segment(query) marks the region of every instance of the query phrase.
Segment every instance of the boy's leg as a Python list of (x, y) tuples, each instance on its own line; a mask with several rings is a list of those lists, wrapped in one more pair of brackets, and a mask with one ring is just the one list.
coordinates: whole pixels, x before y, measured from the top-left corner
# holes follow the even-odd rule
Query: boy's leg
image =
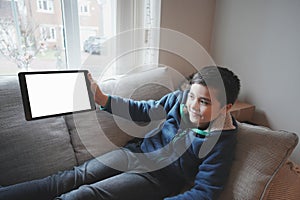
[(109, 178), (90, 185), (84, 185), (75, 190), (65, 194), (55, 199), (60, 200), (87, 200), (85, 199), (94, 200), (109, 200), (123, 199), (138, 200), (158, 200), (163, 199), (163, 195), (162, 188), (157, 180), (153, 177), (147, 173), (140, 174), (138, 173), (123, 173)]
[(126, 168), (128, 159), (126, 153), (121, 149), (107, 153), (95, 159), (86, 162), (80, 166), (76, 167), (72, 170), (62, 172), (42, 179), (30, 181), (10, 186), (0, 188), (0, 200), (20, 199), (25, 200), (40, 199), (38, 200), (47, 199), (51, 199), (64, 193), (75, 189), (84, 184), (94, 183), (100, 180), (105, 179), (111, 176), (121, 173), (121, 172), (117, 170), (104, 165), (101, 161), (108, 164), (112, 164), (109, 166), (123, 166), (120, 168)]

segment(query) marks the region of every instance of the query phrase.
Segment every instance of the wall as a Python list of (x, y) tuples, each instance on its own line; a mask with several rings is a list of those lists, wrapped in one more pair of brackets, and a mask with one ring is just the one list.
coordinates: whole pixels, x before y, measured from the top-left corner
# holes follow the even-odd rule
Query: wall
[[(214, 15), (215, 5), (215, 0), (162, 0), (161, 11), (161, 28), (171, 29), (182, 33), (190, 37), (204, 47), (206, 51), (210, 52), (210, 44), (212, 32)], [(177, 70), (185, 76), (187, 76), (194, 72), (195, 69), (183, 58), (178, 55), (173, 54), (169, 52), (164, 51), (160, 51), (159, 58), (159, 63), (171, 66)], [(161, 37), (161, 41), (168, 40), (168, 38)]]
[[(255, 105), (257, 110), (253, 119), (253, 122), (271, 127), (273, 129), (281, 129), (298, 133), (300, 138), (300, 110), (299, 106), (300, 92), (300, 38), (300, 0), (253, 0), (249, 1), (245, 0), (216, 0), (216, 12), (213, 37), (212, 42), (212, 55), (217, 64), (225, 65), (231, 68), (240, 76), (242, 83), (241, 99)], [(295, 151), (292, 155), (292, 159), (300, 164), (300, 145), (298, 144)]]

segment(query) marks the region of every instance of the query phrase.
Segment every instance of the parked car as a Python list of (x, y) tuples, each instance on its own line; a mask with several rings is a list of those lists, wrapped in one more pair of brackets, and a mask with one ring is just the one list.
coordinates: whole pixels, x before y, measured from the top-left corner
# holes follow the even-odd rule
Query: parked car
[(89, 53), (92, 54), (96, 54), (100, 55), (101, 53), (102, 43), (106, 40), (102, 37), (96, 36), (91, 36), (86, 40), (84, 42), (83, 49), (84, 51)]

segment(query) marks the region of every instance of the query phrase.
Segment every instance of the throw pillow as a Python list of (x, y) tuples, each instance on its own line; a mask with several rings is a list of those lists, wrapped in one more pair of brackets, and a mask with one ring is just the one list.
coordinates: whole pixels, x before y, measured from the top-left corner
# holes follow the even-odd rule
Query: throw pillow
[(298, 137), (296, 134), (284, 131), (275, 131), (265, 127), (251, 125), (243, 123), (239, 123), (239, 128), (237, 138), (237, 146), (235, 158), (230, 174), (228, 182), (223, 192), (219, 198), (223, 200), (258, 199), (263, 199), (270, 183), (279, 170), (285, 163), (298, 142)]

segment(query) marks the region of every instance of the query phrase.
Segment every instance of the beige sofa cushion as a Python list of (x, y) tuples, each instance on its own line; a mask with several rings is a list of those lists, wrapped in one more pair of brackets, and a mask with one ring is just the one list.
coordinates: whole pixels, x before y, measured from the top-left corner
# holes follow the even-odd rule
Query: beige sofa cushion
[(99, 82), (100, 87), (102, 91), (108, 94), (113, 95), (119, 96), (127, 98), (133, 98), (141, 100), (148, 99), (158, 99), (168, 92), (173, 91), (177, 89), (178, 82), (179, 82), (181, 77), (173, 70), (171, 68), (163, 67), (152, 67), (152, 68), (144, 70), (137, 68), (123, 75), (119, 76), (115, 76), (105, 80)]
[(70, 134), (76, 157), (78, 164), (81, 164), (86, 161), (90, 159), (101, 155), (118, 147), (122, 146), (132, 138), (123, 132), (116, 124), (112, 116), (108, 113), (104, 111), (97, 110), (96, 112), (88, 112), (80, 113), (72, 115), (65, 116), (65, 118)]
[(250, 200), (263, 199), (268, 190), (270, 183), (279, 170), (285, 163), (298, 142), (298, 138), (296, 134), (283, 131), (274, 131), (265, 127), (249, 125), (250, 124), (239, 123), (239, 129), (237, 137), (237, 147), (235, 159), (231, 170), (229, 179), (224, 191), (223, 192), (220, 197), (221, 200), (240, 200), (248, 199)]

